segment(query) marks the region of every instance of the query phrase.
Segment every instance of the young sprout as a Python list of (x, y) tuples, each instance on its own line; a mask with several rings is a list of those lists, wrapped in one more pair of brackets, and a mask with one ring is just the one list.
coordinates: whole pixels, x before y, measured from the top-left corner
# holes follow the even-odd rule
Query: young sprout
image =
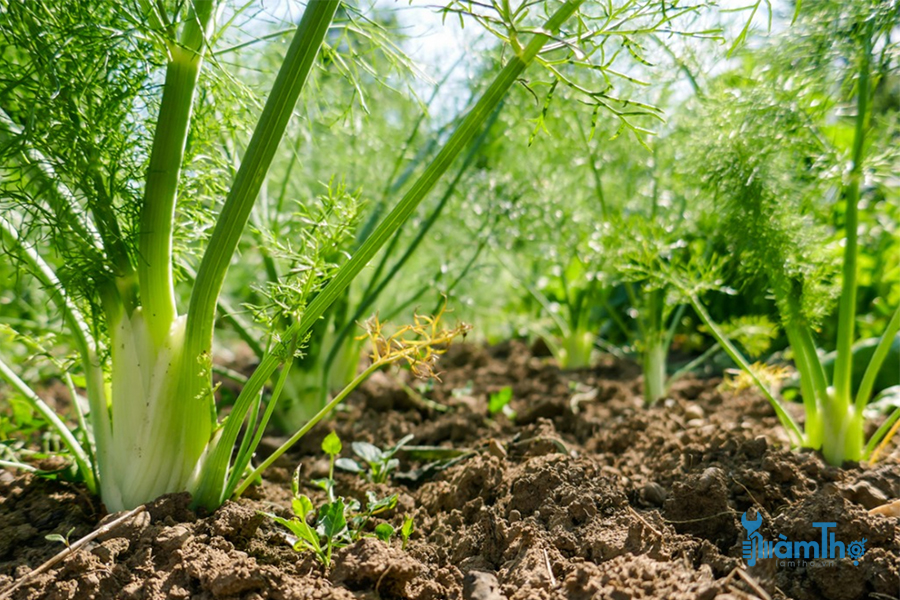
[(490, 394), (488, 404), (489, 415), (494, 416), (502, 412), (506, 416), (511, 419), (515, 418), (515, 411), (509, 405), (513, 396), (513, 391), (511, 386), (506, 386), (495, 392)]
[(367, 473), (368, 480), (374, 483), (382, 483), (386, 482), (391, 472), (399, 466), (399, 460), (393, 457), (401, 448), (412, 440), (414, 436), (411, 434), (404, 437), (392, 447), (382, 450), (369, 442), (353, 442), (351, 446), (353, 451), (364, 463), (368, 469), (361, 466), (357, 461), (347, 458), (338, 459), (337, 466), (346, 471), (356, 473)]
[[(323, 440), (322, 449), (329, 457), (330, 462), (329, 477), (325, 480), (313, 480), (313, 484), (325, 490), (328, 495), (328, 501), (316, 509), (310, 497), (300, 493), (299, 468), (295, 470), (292, 480), (292, 511), (295, 517), (287, 519), (266, 513), (262, 513), (289, 530), (297, 538), (293, 543), (294, 551), (311, 551), (326, 568), (331, 565), (333, 551), (366, 536), (375, 537), (389, 544), (395, 530), (389, 523), (379, 523), (371, 534), (365, 528), (373, 517), (395, 508), (399, 497), (395, 494), (380, 499), (372, 490), (366, 492), (365, 508), (356, 500), (336, 496), (333, 475), (335, 457), (342, 449), (341, 441), (333, 431)], [(309, 524), (311, 518), (314, 525)]]
[(401, 549), (405, 550), (408, 541), (413, 532), (415, 527), (414, 522), (414, 518), (410, 515), (405, 515), (403, 523), (401, 529), (401, 536), (402, 542)]
[(49, 541), (59, 542), (64, 544), (69, 549), (70, 545), (69, 539), (72, 533), (76, 529), (73, 526), (64, 536), (60, 534), (55, 533), (46, 535), (45, 538)]

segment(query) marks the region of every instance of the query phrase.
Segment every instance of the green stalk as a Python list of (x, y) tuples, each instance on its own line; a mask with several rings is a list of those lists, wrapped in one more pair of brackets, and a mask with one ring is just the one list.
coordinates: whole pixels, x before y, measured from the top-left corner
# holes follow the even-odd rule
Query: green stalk
[[(238, 335), (258, 357), (264, 356), (264, 351), (260, 343), (258, 334), (251, 329), (250, 325), (241, 318), (239, 311), (234, 307), (230, 303), (226, 298), (220, 297), (218, 301), (218, 308), (222, 315), (222, 318), (232, 326)], [(184, 263), (180, 266), (190, 279), (196, 280), (196, 271), (193, 270), (190, 265)]]
[[(189, 306), (186, 335), (185, 370), (187, 397), (193, 399), (202, 393), (208, 410), (207, 419), (197, 411), (190, 412), (191, 420), (183, 425), (189, 431), (208, 431), (215, 419), (215, 408), (211, 394), (203, 393), (209, 386), (209, 374), (197, 373), (196, 360), (211, 352), (213, 323), (218, 299), (227, 270), (268, 170), (334, 15), (340, 3), (329, 0), (314, 0), (308, 4), (261, 115), (216, 225), (198, 271)], [(226, 480), (232, 448), (253, 396), (258, 395), (265, 382), (290, 349), (282, 341), (276, 355), (269, 354), (274, 366), (260, 383), (256, 372), (240, 395), (221, 437), (215, 445), (198, 482), (195, 503), (212, 509), (218, 507)], [(195, 435), (191, 438), (196, 447), (192, 449), (199, 458), (210, 437)], [(304, 333), (288, 333), (282, 339), (303, 339)], [(245, 398), (248, 390), (254, 390)]]
[(852, 348), (856, 315), (858, 236), (857, 237), (859, 191), (864, 159), (865, 141), (868, 124), (870, 92), (870, 38), (866, 35), (861, 52), (857, 85), (857, 111), (852, 151), (852, 165), (845, 191), (846, 198), (844, 255), (842, 272), (843, 280), (840, 299), (837, 347), (834, 375), (834, 400), (843, 405), (849, 404), (851, 396), (852, 364)]
[(870, 398), (874, 384), (883, 363), (889, 353), (895, 337), (900, 329), (900, 306), (895, 311), (877, 346), (868, 364), (858, 390), (855, 405), (856, 411), (861, 413), (865, 408)]
[[(523, 50), (519, 50), (510, 60), (453, 134), (439, 153), (397, 205), (345, 265), (307, 307), (301, 319), (290, 327), (283, 339), (303, 339), (312, 326), (344, 291), (382, 246), (412, 213), (461, 152), (473, 139), (512, 85), (516, 82), (541, 49), (585, 0), (569, 0), (556, 11)], [(254, 397), (265, 384), (281, 362), (286, 349), (283, 340), (277, 348), (263, 359), (242, 391), (233, 409), (232, 418), (242, 419)], [(234, 432), (225, 431), (219, 445), (230, 450), (238, 434), (236, 427)], [(206, 468), (203, 477), (219, 477)], [(209, 499), (199, 498), (194, 501), (202, 504)]]
[(217, 301), (229, 265), (274, 156), (332, 19), (340, 3), (332, 0), (313, 0), (307, 7), (256, 127), (203, 257), (190, 301), (187, 327), (188, 361), (211, 349), (213, 323)]
[(92, 493), (97, 493), (97, 483), (95, 479), (88, 454), (68, 428), (50, 407), (0, 359), (0, 376), (12, 385), (25, 399), (28, 403), (44, 417), (59, 434), (66, 446), (72, 454), (78, 469), (84, 478), (85, 484)]
[(729, 356), (754, 382), (772, 406), (781, 423), (785, 428), (792, 439), (792, 444), (801, 445), (804, 440), (803, 433), (792, 417), (788, 414), (765, 384), (758, 377), (747, 360), (725, 335), (711, 317), (696, 295), (690, 294), (688, 298), (696, 313), (707, 327), (712, 335)]
[(209, 32), (215, 0), (194, 0), (183, 31), (182, 44), (169, 44), (169, 56), (161, 104), (154, 135), (140, 216), (140, 228), (138, 270), (141, 292), (141, 301), (151, 334), (156, 344), (162, 344), (177, 314), (172, 271), (173, 231), (177, 190), (191, 118), (192, 107), (205, 49), (205, 39)]
[(652, 405), (665, 396), (666, 392), (666, 368), (667, 348), (661, 340), (656, 339), (649, 342), (648, 346), (644, 348), (643, 363), (645, 405)]
[(671, 388), (672, 384), (694, 370), (721, 349), (721, 346), (716, 342), (709, 347), (701, 354), (673, 373), (667, 380), (665, 388), (667, 393)]
[[(367, 290), (351, 318), (345, 322), (338, 334), (325, 362), (326, 373), (330, 369), (345, 340), (368, 309), (379, 297), (412, 256), (440, 216), (454, 193), (463, 176), (473, 162), (498, 116), (502, 105), (502, 100), (485, 125), (482, 132), (472, 145), (453, 179), (451, 180), (436, 206), (423, 223), (401, 257), (393, 265), (381, 281), (376, 281), (390, 256), (390, 252), (385, 252), (371, 280)], [(398, 241), (399, 229), (391, 241)]]
[(247, 489), (252, 482), (258, 479), (261, 474), (289, 449), (295, 444), (336, 407), (357, 387), (376, 371), (384, 366), (384, 362), (380, 361), (374, 363), (347, 385), (313, 417), (287, 440), (253, 471), (245, 477), (242, 483), (235, 489), (233, 496), (238, 497)]
[[(419, 163), (418, 159), (423, 153), (419, 153), (400, 177), (398, 175), (405, 159), (407, 151), (409, 150), (428, 114), (428, 110), (423, 110), (400, 149), (398, 153), (390, 174), (387, 178), (378, 202), (368, 219), (360, 229), (357, 239), (360, 244), (365, 240), (374, 228), (383, 211), (389, 196), (399, 190), (406, 182), (411, 175), (414, 169)], [(433, 89), (430, 97), (425, 103), (426, 107), (431, 107), (443, 86), (460, 63), (463, 57), (459, 58), (448, 70), (442, 79)], [(424, 148), (426, 156), (436, 143), (436, 138), (432, 138)]]
[[(294, 359), (293, 354), (287, 359), (276, 382), (274, 389), (259, 426), (254, 429), (252, 419), (235, 459), (235, 463), (219, 502), (224, 501), (234, 490), (251, 461), (253, 453), (261, 440), (267, 425), (273, 414), (276, 405), (279, 399), (292, 368)], [(296, 352), (296, 339), (292, 343), (292, 349)]]
[(890, 435), (896, 432), (897, 421), (900, 420), (900, 408), (896, 408), (893, 412), (882, 424), (871, 437), (864, 450), (862, 459), (869, 460), (874, 463), (878, 458), (876, 450), (881, 451), (884, 445), (890, 441)]
[(814, 347), (810, 348), (801, 333), (801, 326), (790, 323), (785, 326), (785, 330), (790, 346), (793, 351), (795, 365), (800, 377), (800, 385), (805, 414), (805, 433), (804, 444), (812, 449), (821, 449), (823, 440), (822, 421), (820, 407), (824, 407), (828, 400), (827, 391), (820, 391), (813, 381), (813, 361), (819, 362)]
[(860, 55), (857, 88), (857, 111), (852, 153), (852, 166), (846, 187), (845, 240), (842, 274), (843, 280), (839, 307), (838, 330), (834, 376), (834, 387), (823, 412), (823, 453), (827, 462), (834, 465), (839, 465), (847, 460), (857, 461), (862, 459), (864, 451), (863, 426), (863, 414), (855, 410), (851, 389), (853, 358), (852, 348), (856, 315), (858, 241), (858, 205), (860, 197), (859, 191), (864, 160), (865, 142), (869, 119), (871, 38), (865, 35)]
[[(0, 216), (0, 238), (6, 238), (12, 245), (20, 248), (22, 259), (31, 266), (32, 272), (50, 296), (51, 300), (59, 309), (73, 338), (81, 360), (94, 428), (94, 436), (97, 455), (105, 456), (110, 432), (109, 410), (106, 401), (102, 365), (97, 353), (96, 343), (91, 334), (90, 329), (82, 314), (71, 300), (67, 292), (52, 269), (34, 249), (24, 246), (16, 231), (8, 221)], [(104, 462), (101, 457), (98, 463)]]
[(644, 380), (644, 401), (646, 405), (652, 405), (665, 395), (666, 367), (666, 361), (668, 353), (666, 342), (667, 331), (663, 329), (662, 317), (663, 305), (663, 289), (654, 289), (647, 292), (646, 310), (642, 312), (641, 318), (644, 323), (644, 348), (642, 357)]

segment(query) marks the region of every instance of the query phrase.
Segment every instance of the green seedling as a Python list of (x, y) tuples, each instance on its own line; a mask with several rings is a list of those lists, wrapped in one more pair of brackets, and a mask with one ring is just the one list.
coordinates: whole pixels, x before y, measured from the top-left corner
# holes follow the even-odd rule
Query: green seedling
[(488, 410), (490, 415), (495, 416), (501, 412), (509, 418), (514, 419), (516, 414), (510, 405), (513, 394), (511, 386), (506, 386), (495, 392), (489, 395)]
[(70, 544), (69, 539), (71, 535), (74, 531), (76, 527), (72, 527), (64, 536), (60, 534), (49, 534), (44, 537), (49, 541), (58, 542), (65, 544), (66, 548), (70, 548)]
[(399, 460), (393, 457), (402, 447), (412, 440), (414, 436), (411, 434), (404, 437), (392, 447), (382, 450), (369, 442), (353, 442), (351, 446), (353, 451), (364, 463), (368, 469), (359, 464), (356, 460), (345, 458), (339, 459), (335, 464), (340, 468), (349, 472), (358, 473), (366, 472), (369, 480), (373, 483), (382, 483), (386, 482), (391, 472), (399, 466)]
[(410, 537), (414, 530), (414, 518), (410, 515), (406, 515), (404, 519), (403, 523), (401, 527), (401, 538), (402, 542), (401, 549), (405, 550), (408, 541)]
[(269, 517), (289, 530), (297, 538), (293, 543), (294, 550), (313, 552), (318, 560), (327, 567), (331, 565), (333, 551), (354, 542), (363, 537), (374, 537), (389, 544), (395, 532), (394, 527), (386, 522), (375, 526), (372, 533), (367, 533), (367, 527), (372, 518), (395, 508), (398, 501), (397, 493), (380, 499), (372, 490), (366, 491), (366, 499), (364, 507), (359, 501), (336, 496), (333, 475), (336, 457), (342, 449), (342, 443), (334, 431), (323, 440), (322, 449), (330, 457), (329, 476), (325, 479), (312, 480), (314, 485), (326, 491), (329, 501), (316, 508), (309, 496), (300, 493), (299, 468), (295, 470), (291, 485), (293, 518), (288, 519), (265, 513)]

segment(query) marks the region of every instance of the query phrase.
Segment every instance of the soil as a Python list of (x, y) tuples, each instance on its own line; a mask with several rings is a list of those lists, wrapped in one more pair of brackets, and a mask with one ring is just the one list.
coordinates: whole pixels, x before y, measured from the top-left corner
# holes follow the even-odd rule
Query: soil
[[(900, 532), (895, 518), (870, 515), (867, 510), (900, 496), (900, 469), (895, 455), (874, 466), (828, 467), (815, 452), (791, 452), (770, 405), (753, 391), (722, 391), (719, 380), (683, 380), (675, 385), (668, 400), (650, 409), (642, 406), (640, 372), (633, 364), (607, 359), (591, 370), (563, 371), (517, 342), (487, 348), (463, 343), (442, 358), (442, 379), (422, 398), (406, 393), (394, 374), (379, 373), (358, 390), (330, 423), (320, 426), (267, 472), (263, 484), (208, 516), (191, 512), (187, 495), (164, 496), (134, 518), (104, 534), (17, 590), (13, 598), (232, 599), (272, 598), (529, 600), (534, 599), (675, 599), (726, 600), (780, 598), (843, 600), (900, 598)], [(415, 444), (473, 450), (446, 468), (428, 470), (401, 452), (399, 473), (390, 483), (374, 485), (355, 474), (337, 476), (340, 495), (362, 498), (367, 490), (400, 495), (397, 508), (383, 516), (398, 529), (406, 513), (415, 516), (415, 529), (406, 549), (368, 537), (336, 552), (332, 568), (326, 569), (310, 554), (292, 551), (284, 530), (260, 511), (290, 516), (290, 476), (299, 463), (302, 482), (325, 475), (328, 466), (318, 445), (332, 428), (344, 439), (344, 456), (355, 439), (386, 446), (412, 432)], [(44, 537), (52, 533), (67, 534), (73, 542), (114, 518), (79, 486), (0, 472), (0, 591), (64, 548)], [(761, 532), (766, 540), (816, 541), (821, 533), (812, 523), (833, 521), (836, 541), (865, 541), (865, 553), (855, 566), (850, 557), (826, 566), (780, 565), (778, 559), (764, 559), (749, 568), (741, 557), (746, 534), (740, 520), (745, 511), (762, 516)], [(488, 415), (488, 396), (511, 385), (516, 419)], [(303, 491), (320, 503), (322, 494), (311, 487)]]

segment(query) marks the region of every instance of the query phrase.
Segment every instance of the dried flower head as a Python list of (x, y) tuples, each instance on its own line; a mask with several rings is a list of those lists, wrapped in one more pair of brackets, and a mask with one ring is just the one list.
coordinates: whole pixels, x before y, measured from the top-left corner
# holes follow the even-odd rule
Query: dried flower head
[(373, 363), (390, 364), (403, 359), (409, 365), (412, 373), (418, 378), (438, 378), (435, 369), (439, 356), (445, 352), (453, 339), (460, 335), (464, 337), (471, 328), (468, 324), (459, 323), (451, 329), (443, 328), (441, 321), (446, 311), (446, 304), (435, 316), (414, 314), (413, 324), (403, 326), (389, 336), (383, 332), (385, 324), (379, 320), (377, 314), (369, 318), (363, 325), (366, 333), (356, 339), (368, 339), (371, 343), (371, 355)]

